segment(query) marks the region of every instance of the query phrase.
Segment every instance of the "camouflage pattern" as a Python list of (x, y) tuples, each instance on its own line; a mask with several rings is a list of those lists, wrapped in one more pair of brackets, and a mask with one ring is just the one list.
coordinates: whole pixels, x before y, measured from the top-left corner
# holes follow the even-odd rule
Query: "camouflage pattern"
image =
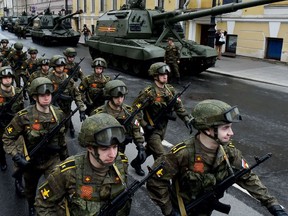
[(29, 78), (28, 83), (30, 83), (35, 79), (39, 77), (47, 77), (47, 79), (49, 75), (53, 73), (48, 70), (46, 71), (48, 72), (46, 72), (41, 69), (42, 70), (37, 70), (31, 74), (31, 76)]
[[(228, 177), (229, 174), (227, 162), (225, 161), (223, 152), (219, 150), (215, 150), (213, 153), (202, 144), (200, 142), (197, 137), (192, 137), (187, 140), (173, 147), (170, 152), (155, 161), (153, 167), (163, 161), (165, 162), (163, 169), (158, 176), (155, 175), (146, 182), (147, 189), (151, 198), (161, 209), (164, 215), (169, 215), (173, 208), (178, 210), (176, 187), (176, 181), (179, 181), (179, 194), (182, 198), (185, 205), (189, 204), (193, 200), (217, 183)], [(254, 197), (260, 201), (262, 205), (268, 207), (278, 204), (277, 200), (269, 194), (267, 188), (262, 184), (257, 175), (252, 172), (250, 172), (240, 178), (237, 183), (239, 185), (245, 189)], [(244, 159), (241, 152), (236, 148), (231, 141), (223, 146), (233, 170), (237, 171), (243, 168), (242, 166)], [(211, 206), (209, 206), (209, 202), (202, 204), (198, 207), (187, 213), (187, 215), (211, 215), (212, 211)], [(170, 185), (170, 180), (172, 180), (172, 188), (169, 189)], [(170, 189), (172, 190), (170, 194)]]
[[(77, 63), (75, 62), (68, 62), (68, 60), (66, 61), (67, 63), (64, 68), (64, 72), (69, 75), (73, 72), (73, 70), (75, 67)], [(79, 68), (79, 69), (76, 73), (73, 78), (75, 82), (77, 82), (79, 78), (82, 81), (84, 77), (84, 74), (81, 68)]]
[(7, 58), (10, 52), (13, 50), (12, 47), (7, 46), (9, 45), (5, 46), (2, 45), (0, 48), (1, 56), (4, 56), (2, 57)]
[[(102, 74), (98, 76), (94, 73), (90, 75), (85, 77), (82, 81), (79, 86), (79, 90), (81, 94), (82, 99), (87, 106), (88, 107), (90, 107), (90, 112), (94, 110), (105, 103), (105, 98), (103, 94), (103, 87), (104, 89), (106, 83), (112, 79), (108, 76)], [(97, 94), (97, 99), (95, 102), (94, 98), (95, 98)], [(92, 106), (93, 102), (94, 100), (94, 106)], [(91, 113), (87, 113), (88, 116)]]
[(165, 49), (164, 62), (168, 64), (170, 67), (172, 71), (172, 74), (177, 78), (181, 77), (180, 76), (179, 70), (178, 61), (180, 61), (180, 52), (178, 47), (173, 43), (172, 45), (168, 45)]
[(34, 74), (32, 73), (39, 69), (38, 60), (37, 58), (35, 59), (30, 58), (23, 62), (23, 64), (21, 66), (22, 73), (28, 80), (30, 76), (30, 75)]
[[(44, 135), (63, 120), (64, 116), (63, 112), (58, 108), (50, 105), (50, 113), (44, 113), (37, 110), (35, 105), (32, 105), (18, 112), (5, 129), (3, 136), (4, 150), (13, 157), (18, 153), (23, 154), (24, 152), (24, 146), (22, 146), (22, 151), (19, 151), (19, 147), (17, 146), (16, 141), (21, 135), (23, 136), (28, 153), (42, 140)], [(67, 150), (67, 146), (65, 141), (64, 126), (50, 141), (33, 156), (33, 160), (30, 161), (29, 169), (24, 170), (25, 192), (29, 205), (34, 203), (38, 181), (43, 173), (47, 177), (49, 172), (60, 160), (60, 155), (68, 155)]]
[[(9, 54), (7, 58), (8, 61), (15, 72), (15, 78), (16, 86), (19, 87), (20, 87), (20, 79), (22, 74), (22, 70), (21, 67), (23, 63), (27, 60), (27, 56), (25, 51), (24, 53), (21, 49), (20, 51), (16, 50), (12, 50)], [(15, 47), (15, 44), (14, 45)]]
[(107, 68), (107, 63), (105, 59), (103, 58), (95, 58), (92, 63), (91, 66), (93, 68), (98, 67), (96, 66), (100, 67)]
[[(117, 158), (114, 164), (119, 171), (119, 175), (113, 166), (108, 167), (105, 177), (103, 176), (103, 172), (92, 167), (89, 162), (88, 156), (84, 154), (77, 155), (66, 159), (66, 161), (56, 167), (51, 175), (49, 176), (44, 184), (39, 187), (35, 205), (38, 216), (47, 215), (65, 215), (64, 212), (59, 213), (59, 209), (57, 209), (58, 204), (62, 201), (64, 197), (71, 197), (67, 200), (69, 211), (71, 216), (79, 216), (98, 215), (100, 209), (105, 203), (110, 201), (124, 190), (127, 184), (128, 166), (128, 160), (126, 156), (120, 153)], [(117, 212), (116, 216), (124, 216), (129, 215), (131, 202), (127, 202), (124, 207)], [(124, 179), (125, 182), (121, 182), (120, 178)]]
[[(132, 142), (132, 139), (136, 145), (137, 147), (137, 144), (143, 144), (144, 142), (144, 138), (140, 131), (140, 127), (138, 119), (139, 117), (136, 116), (129, 126), (125, 128), (126, 132), (125, 136), (126, 138), (124, 142), (119, 145), (119, 151), (123, 153), (124, 153), (126, 145)], [(106, 100), (105, 104), (99, 107), (92, 112), (91, 115), (93, 115), (101, 113), (106, 113), (111, 115), (118, 120), (120, 124), (123, 124), (126, 119), (133, 113), (133, 109), (130, 105), (123, 104), (121, 108), (121, 111), (112, 109), (109, 104)]]
[[(167, 103), (172, 99), (176, 92), (173, 86), (168, 84), (165, 84), (163, 89), (159, 88), (155, 83), (143, 90), (135, 100), (133, 106), (137, 107), (140, 103), (142, 106), (148, 97), (150, 101), (144, 106), (143, 113), (143, 117), (140, 122), (141, 126), (145, 129), (147, 125), (154, 127), (154, 131), (145, 131), (145, 136), (147, 144), (146, 147), (146, 151), (147, 155), (153, 155), (154, 159), (156, 159), (161, 156), (165, 152), (162, 144), (162, 139), (163, 141), (165, 135), (168, 122), (168, 115), (162, 118), (160, 122), (156, 125), (153, 125), (153, 120), (162, 108), (166, 107)], [(177, 102), (174, 107), (174, 110), (180, 119), (184, 121), (188, 118), (188, 114), (185, 109), (180, 98), (178, 98)]]
[(167, 70), (166, 69), (163, 73), (163, 70), (161, 74), (158, 70), (158, 69), (167, 65), (166, 63), (162, 62), (155, 62), (157, 63), (153, 63), (150, 67), (148, 71), (149, 76), (158, 76), (158, 75), (167, 73), (168, 74), (171, 72)]

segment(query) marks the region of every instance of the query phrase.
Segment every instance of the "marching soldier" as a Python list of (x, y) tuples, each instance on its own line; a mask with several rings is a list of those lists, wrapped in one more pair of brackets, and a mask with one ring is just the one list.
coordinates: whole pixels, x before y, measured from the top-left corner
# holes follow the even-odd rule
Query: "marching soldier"
[(168, 39), (168, 45), (166, 46), (164, 59), (164, 63), (166, 63), (170, 67), (172, 71), (172, 74), (170, 78), (171, 80), (172, 76), (176, 78), (176, 82), (179, 84), (181, 84), (180, 79), (179, 66), (178, 66), (180, 62), (180, 55), (179, 48), (174, 44), (173, 39), (174, 38), (170, 37)]
[[(4, 171), (7, 169), (7, 166), (5, 154), (3, 147), (2, 137), (5, 130), (5, 128), (10, 122), (16, 113), (24, 108), (23, 95), (19, 95), (18, 99), (9, 107), (9, 110), (4, 113), (4, 109), (13, 97), (21, 91), (21, 89), (13, 86), (14, 73), (11, 68), (7, 66), (5, 67), (0, 68), (0, 83), (1, 81), (0, 88), (0, 114), (1, 112), (0, 121), (0, 136), (1, 140), (0, 145), (0, 162), (1, 170)], [(20, 193), (23, 192), (23, 189), (19, 189)]]
[(38, 61), (38, 65), (40, 66), (40, 69), (37, 70), (30, 75), (28, 82), (30, 83), (35, 79), (39, 77), (49, 77), (47, 76), (51, 73), (49, 72), (50, 66), (50, 59), (44, 58), (43, 58)]
[[(38, 181), (43, 174), (46, 178), (56, 164), (68, 157), (68, 152), (65, 140), (64, 127), (53, 137), (46, 144), (46, 145), (38, 150), (28, 162), (26, 159), (30, 153), (42, 139), (45, 134), (46, 134), (63, 120), (64, 116), (63, 112), (58, 108), (51, 105), (52, 95), (54, 87), (51, 81), (48, 78), (40, 77), (32, 81), (29, 91), (36, 102), (36, 105), (31, 105), (24, 109), (18, 112), (6, 128), (3, 136), (4, 150), (13, 157), (11, 158), (22, 171), (24, 175), (25, 187), (25, 193), (29, 208), (29, 215), (35, 215), (34, 205)], [(15, 143), (21, 134), (24, 138), (25, 142), (22, 147), (22, 151), (19, 151)]]
[(104, 75), (103, 73), (107, 65), (106, 61), (102, 58), (97, 58), (92, 62), (93, 74), (90, 75), (85, 77), (82, 81), (79, 86), (79, 90), (81, 93), (82, 99), (86, 105), (87, 107), (86, 114), (89, 115), (94, 110), (98, 107), (104, 104), (105, 100), (105, 98), (103, 95), (103, 89), (106, 83), (112, 79), (108, 76)]
[[(179, 212), (183, 215), (211, 215), (213, 210), (218, 207), (214, 204), (222, 197), (212, 197), (217, 200), (208, 200), (195, 207), (187, 213), (185, 207), (207, 191), (212, 190), (214, 186), (241, 169), (248, 168), (248, 164), (243, 157), (242, 153), (236, 148), (231, 138), (233, 136), (232, 123), (241, 121), (242, 119), (237, 106), (232, 107), (223, 101), (215, 100), (204, 100), (196, 105), (192, 112), (193, 117), (192, 124), (199, 131), (196, 135), (173, 147), (170, 152), (164, 155), (155, 162), (154, 166), (163, 161), (165, 162), (162, 171), (150, 178), (147, 183), (147, 189), (152, 200), (161, 208), (163, 215), (180, 215)], [(252, 172), (249, 172), (237, 179), (236, 183), (248, 191), (252, 196), (260, 201), (269, 211), (273, 216), (288, 216), (279, 204), (275, 197), (271, 196), (268, 192), (267, 188), (262, 184), (257, 175)], [(172, 180), (172, 186), (169, 185)]]
[[(190, 118), (184, 107), (180, 98), (178, 98), (171, 113), (168, 113), (160, 119), (158, 123), (154, 124), (154, 120), (157, 116), (160, 111), (165, 108), (175, 95), (176, 91), (172, 85), (167, 84), (168, 80), (168, 74), (170, 73), (170, 69), (168, 65), (162, 62), (158, 62), (151, 65), (149, 71), (149, 75), (153, 76), (154, 80), (153, 84), (148, 86), (142, 91), (140, 93), (133, 103), (135, 107), (139, 106), (139, 105), (143, 106), (143, 118), (141, 121), (141, 125), (144, 129), (145, 134), (145, 139), (147, 143), (146, 147), (146, 151), (147, 157), (152, 154), (154, 159), (155, 160), (164, 154), (165, 150), (162, 144), (166, 131), (167, 125), (169, 120), (176, 120), (176, 116), (174, 115), (174, 111), (185, 123), (186, 127), (191, 129)], [(137, 156), (131, 163), (131, 165), (135, 170), (138, 175), (144, 172), (141, 167), (141, 164)], [(148, 97), (149, 101), (144, 106), (144, 104)]]
[(8, 39), (2, 39), (1, 41), (1, 45), (2, 45), (0, 49), (1, 53), (1, 55), (5, 58), (7, 58), (9, 53), (13, 50), (12, 49), (11, 47), (8, 47), (9, 41)]
[[(80, 116), (80, 121), (82, 121), (86, 118), (85, 115), (85, 111), (86, 107), (82, 100), (81, 99), (81, 95), (78, 89), (75, 85), (75, 83), (73, 79), (70, 80), (70, 81), (63, 91), (63, 94), (60, 95), (56, 101), (56, 103), (61, 109), (65, 114), (67, 117), (71, 112), (72, 101), (74, 100), (77, 106), (81, 108), (79, 110)], [(64, 72), (64, 68), (66, 64), (66, 60), (63, 56), (59, 55), (55, 55), (51, 58), (50, 62), (50, 66), (54, 68), (52, 72), (48, 77), (52, 82), (54, 86), (55, 90), (53, 97), (55, 96), (61, 85), (68, 77), (68, 75)], [(73, 139), (75, 135), (75, 130), (73, 126), (72, 121), (68, 121), (65, 127), (66, 132), (69, 128), (70, 130), (70, 134)]]
[[(112, 80), (105, 84), (104, 91), (104, 96), (108, 99), (105, 104), (99, 107), (92, 112), (91, 115), (102, 113), (108, 113), (114, 117), (125, 127), (126, 131), (125, 135), (126, 137), (123, 143), (120, 143), (118, 147), (120, 152), (124, 153), (127, 144), (131, 143), (133, 139), (138, 151), (138, 157), (142, 163), (145, 161), (146, 157), (145, 149), (143, 145), (144, 141), (144, 138), (140, 131), (140, 126), (136, 115), (127, 125), (123, 125), (124, 123), (130, 116), (133, 112), (133, 107), (129, 106), (124, 103), (125, 97), (128, 92), (128, 90), (124, 82), (120, 80)], [(143, 175), (146, 173), (142, 172), (141, 175)]]
[(15, 73), (15, 78), (16, 86), (19, 87), (20, 87), (20, 81), (21, 79), (22, 71), (21, 67), (23, 63), (27, 60), (27, 56), (25, 51), (24, 53), (22, 50), (23, 48), (23, 44), (19, 42), (16, 42), (14, 45), (14, 50), (11, 51), (8, 56), (7, 59)]
[[(66, 215), (76, 216), (83, 215), (98, 215), (102, 206), (110, 201), (123, 191), (127, 185), (128, 165), (128, 158), (123, 154), (118, 152), (118, 145), (124, 141), (125, 137), (125, 132), (123, 127), (115, 118), (110, 115), (105, 113), (101, 113), (88, 117), (82, 124), (78, 139), (81, 146), (86, 148), (86, 152), (78, 155), (72, 156), (55, 168), (53, 172), (48, 178), (46, 182), (40, 186), (36, 200), (36, 207), (37, 215), (41, 216), (48, 215), (65, 215), (65, 213), (59, 213), (58, 205), (64, 198), (68, 198), (67, 201)], [(129, 200), (122, 208), (115, 213), (115, 215), (124, 216), (129, 215), (131, 203)]]
[[(75, 62), (75, 58), (77, 54), (76, 50), (73, 48), (68, 48), (64, 50), (63, 54), (65, 55), (66, 59), (66, 64), (64, 70), (64, 72), (70, 75), (76, 64)], [(79, 70), (76, 73), (73, 78), (75, 82), (77, 82), (79, 78), (82, 81), (84, 77), (84, 73), (83, 73), (81, 68), (79, 66)]]

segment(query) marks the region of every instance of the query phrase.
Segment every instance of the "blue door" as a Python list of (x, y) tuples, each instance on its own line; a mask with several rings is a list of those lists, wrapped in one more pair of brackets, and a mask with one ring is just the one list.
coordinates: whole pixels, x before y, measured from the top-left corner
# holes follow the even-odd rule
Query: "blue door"
[(267, 50), (266, 57), (267, 59), (271, 59), (280, 60), (281, 58), (282, 47), (283, 43), (283, 39), (277, 38), (267, 38)]

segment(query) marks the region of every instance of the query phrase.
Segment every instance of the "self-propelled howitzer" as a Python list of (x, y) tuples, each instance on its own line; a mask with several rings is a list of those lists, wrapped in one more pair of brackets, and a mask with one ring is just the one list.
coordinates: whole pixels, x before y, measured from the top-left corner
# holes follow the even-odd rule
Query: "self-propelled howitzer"
[(180, 73), (186, 72), (190, 75), (194, 75), (204, 71), (215, 64), (217, 55), (215, 49), (204, 45), (200, 45), (193, 41), (185, 39), (183, 29), (179, 22), (190, 20), (201, 17), (212, 15), (217, 15), (232, 12), (241, 9), (255, 6), (282, 1), (283, 0), (252, 0), (248, 2), (227, 4), (209, 9), (195, 11), (183, 14), (182, 10), (177, 10), (169, 12), (163, 12), (159, 10), (149, 10), (144, 8), (141, 4), (131, 7), (127, 6), (123, 7), (119, 10), (109, 11), (105, 13), (98, 19), (96, 27), (96, 34), (89, 39), (86, 43), (89, 48), (90, 54), (92, 58), (102, 57), (106, 59), (109, 67), (113, 67), (132, 74), (139, 75), (146, 75), (148, 69), (152, 63), (164, 60), (165, 49), (168, 37), (173, 37), (175, 45), (179, 47), (181, 56), (180, 63)]
[(72, 29), (71, 22), (70, 18), (74, 16), (75, 15), (80, 14), (84, 11), (80, 10), (70, 14), (68, 14), (64, 16), (55, 15), (51, 13), (47, 12), (41, 17), (37, 24), (33, 28), (31, 31), (32, 42), (36, 43), (41, 44), (46, 46), (51, 45), (56, 43), (57, 44), (75, 46), (78, 44), (79, 39), (81, 35), (80, 33)]

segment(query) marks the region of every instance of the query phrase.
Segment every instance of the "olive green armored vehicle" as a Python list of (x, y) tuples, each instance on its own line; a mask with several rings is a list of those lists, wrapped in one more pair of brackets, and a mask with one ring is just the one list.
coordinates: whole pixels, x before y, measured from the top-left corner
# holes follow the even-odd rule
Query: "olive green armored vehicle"
[(175, 45), (180, 48), (181, 56), (179, 68), (181, 73), (187, 73), (190, 75), (196, 75), (207, 69), (215, 64), (217, 55), (216, 51), (211, 47), (200, 45), (193, 41), (185, 39), (182, 27), (179, 22), (206, 16), (217, 15), (236, 11), (239, 9), (281, 1), (282, 0), (252, 0), (249, 2), (227, 4), (210, 9), (206, 9), (185, 13), (179, 10), (168, 12), (163, 12), (159, 10), (149, 10), (144, 8), (142, 1), (137, 1), (127, 6), (123, 7), (119, 10), (109, 11), (103, 14), (97, 21), (96, 30), (96, 34), (86, 41), (92, 58), (102, 57), (106, 59), (109, 67), (116, 68), (128, 73), (138, 75), (146, 75), (148, 69), (152, 63), (164, 60), (164, 55), (168, 37), (173, 37)]
[(31, 37), (33, 42), (39, 44), (46, 46), (55, 45), (60, 45), (77, 46), (78, 42), (81, 35), (80, 33), (72, 29), (71, 22), (71, 17), (77, 14), (80, 14), (84, 11), (77, 11), (71, 14), (63, 16), (59, 15), (55, 15), (51, 13), (49, 8), (46, 9), (44, 14), (39, 20), (35, 20), (31, 32)]

